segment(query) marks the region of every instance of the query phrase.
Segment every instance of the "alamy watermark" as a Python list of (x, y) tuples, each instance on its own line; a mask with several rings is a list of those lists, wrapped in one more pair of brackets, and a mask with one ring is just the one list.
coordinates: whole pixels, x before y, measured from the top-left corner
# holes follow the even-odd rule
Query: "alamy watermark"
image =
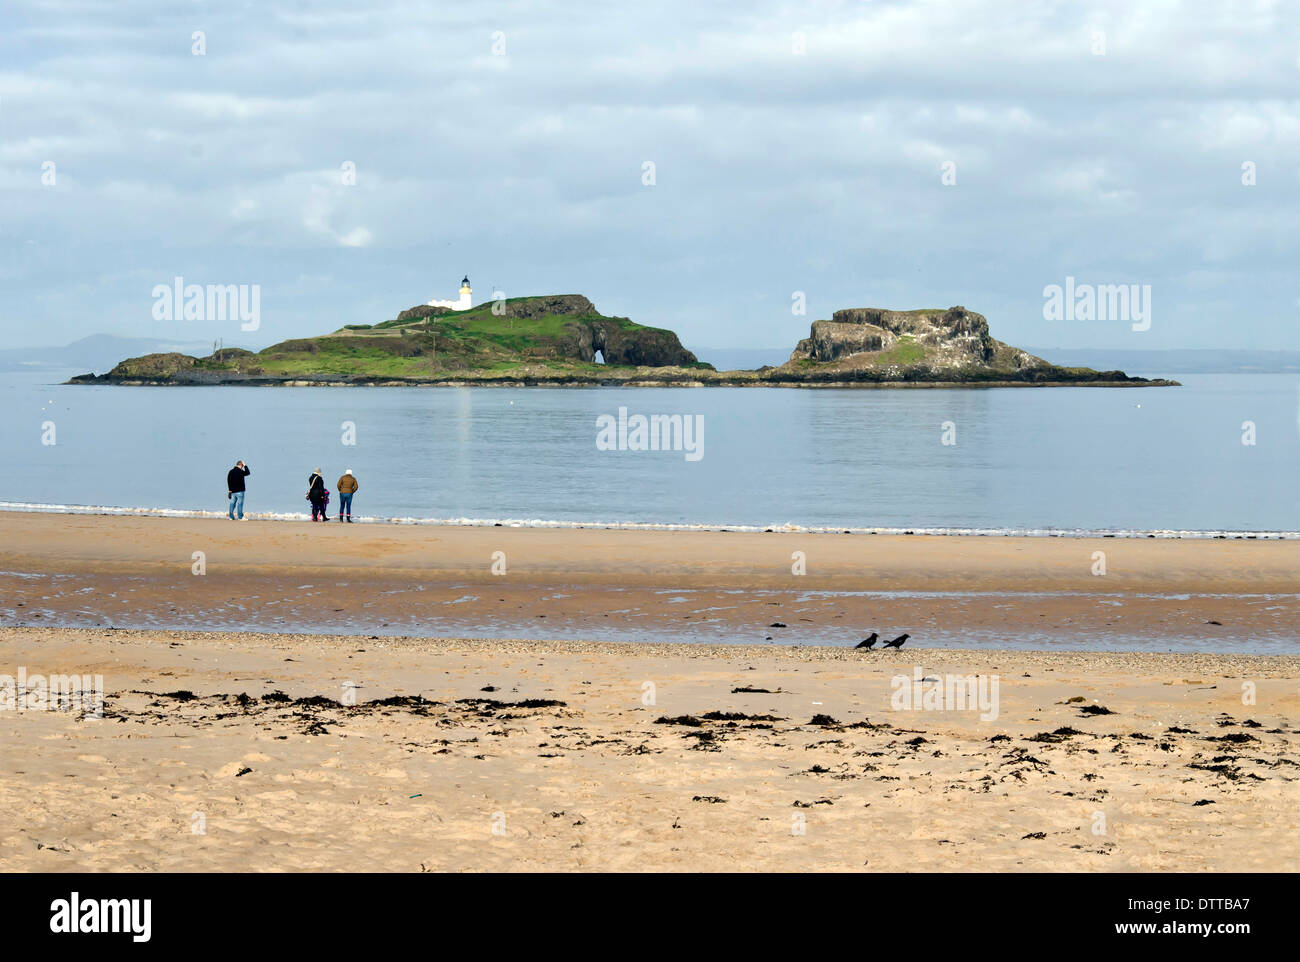
[(1150, 330), (1152, 304), (1151, 285), (1139, 285), (1109, 284), (1105, 285), (1079, 284), (1073, 276), (1066, 276), (1064, 285), (1052, 284), (1043, 288), (1043, 316), (1045, 320), (1054, 321), (1064, 320), (1099, 321), (1115, 320), (1132, 322), (1131, 327), (1136, 333)]
[(150, 942), (151, 936), (152, 900), (147, 898), (98, 899), (81, 897), (79, 892), (73, 890), (68, 898), (55, 899), (50, 904), (50, 932), (57, 934), (77, 934), (81, 933), (102, 934), (129, 934), (136, 943)]
[(605, 413), (596, 418), (596, 448), (602, 451), (682, 451), (687, 462), (701, 461), (703, 454), (704, 415), (656, 414), (647, 416), (639, 414), (628, 415), (626, 407), (619, 407), (617, 417)]
[(0, 710), (14, 711), (37, 710), (83, 711), (89, 716), (103, 718), (104, 687), (102, 675), (29, 675), (25, 666), (19, 666), (17, 676), (0, 673)]
[(965, 675), (948, 674), (940, 677), (927, 676), (918, 665), (911, 676), (897, 675), (891, 679), (891, 708), (896, 711), (980, 711), (980, 721), (993, 722), (999, 717), (1000, 676), (979, 674)]
[(240, 320), (241, 331), (250, 332), (260, 329), (260, 284), (214, 285), (186, 284), (183, 277), (176, 276), (172, 285), (158, 284), (152, 290), (153, 303), (152, 316), (157, 321), (215, 321)]

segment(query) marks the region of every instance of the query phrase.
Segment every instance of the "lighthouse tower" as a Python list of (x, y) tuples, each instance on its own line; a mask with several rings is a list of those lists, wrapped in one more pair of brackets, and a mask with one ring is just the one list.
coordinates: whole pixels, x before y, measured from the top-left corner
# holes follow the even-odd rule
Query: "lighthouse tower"
[(472, 305), (472, 291), (468, 277), (464, 276), (458, 294), (458, 299), (454, 301), (434, 299), (426, 303), (430, 306), (444, 307), (459, 311), (468, 310)]

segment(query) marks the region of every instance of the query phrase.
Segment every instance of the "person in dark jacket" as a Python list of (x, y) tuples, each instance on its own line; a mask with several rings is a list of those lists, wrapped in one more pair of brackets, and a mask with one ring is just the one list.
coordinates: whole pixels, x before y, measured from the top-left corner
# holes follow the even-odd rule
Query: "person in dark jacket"
[(352, 523), (351, 514), (351, 506), (353, 496), (360, 486), (351, 469), (347, 469), (337, 482), (337, 490), (340, 496), (339, 513), (340, 522), (344, 521), (344, 514), (346, 510), (346, 523)]
[(326, 492), (321, 468), (317, 468), (309, 477), (309, 486), (307, 498), (311, 503), (312, 511), (312, 521), (328, 521), (328, 516), (326, 508)]
[(241, 459), (228, 473), (228, 515), (231, 520), (244, 520), (244, 504), (246, 489), (244, 479), (252, 473)]

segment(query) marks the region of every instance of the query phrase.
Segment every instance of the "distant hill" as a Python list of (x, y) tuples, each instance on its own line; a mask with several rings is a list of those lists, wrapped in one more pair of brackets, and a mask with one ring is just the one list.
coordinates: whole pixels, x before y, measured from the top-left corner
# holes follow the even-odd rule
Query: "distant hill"
[(706, 358), (720, 371), (743, 369), (755, 369), (766, 366), (779, 366), (789, 359), (790, 347), (755, 348), (701, 347), (693, 350), (701, 358)]
[(177, 352), (192, 352), (210, 349), (210, 345), (202, 342), (122, 337), (106, 334), (94, 334), (63, 346), (30, 348), (9, 348), (0, 350), (0, 371), (29, 370), (43, 368), (67, 368), (95, 371), (110, 371), (122, 357), (134, 353)]
[(1061, 365), (1085, 365), (1110, 364), (1147, 373), (1174, 374), (1203, 373), (1300, 373), (1300, 351), (1220, 349), (1116, 350), (1053, 348), (1036, 349), (1032, 352)]
[(985, 317), (961, 308), (903, 311), (866, 308), (836, 311), (832, 319), (813, 322), (810, 334), (783, 363), (720, 372), (684, 348), (674, 332), (599, 313), (587, 297), (571, 294), (535, 296), (488, 302), (463, 311), (420, 304), (378, 324), (349, 324), (328, 334), (285, 341), (256, 352), (232, 349), (199, 357), (179, 351), (155, 352), (123, 360), (103, 376), (80, 375), (70, 383), (138, 385), (495, 384), (694, 384), (822, 386), (844, 385), (1005, 384), (1155, 384), (1120, 372), (1060, 367), (991, 338)]

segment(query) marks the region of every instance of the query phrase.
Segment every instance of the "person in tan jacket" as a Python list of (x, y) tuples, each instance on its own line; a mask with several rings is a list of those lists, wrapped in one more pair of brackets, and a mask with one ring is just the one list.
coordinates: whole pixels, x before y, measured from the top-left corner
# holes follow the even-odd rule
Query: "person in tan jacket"
[(340, 522), (344, 521), (346, 512), (346, 523), (352, 523), (351, 514), (351, 507), (353, 496), (358, 489), (359, 485), (351, 469), (347, 469), (337, 482), (337, 490), (340, 496), (339, 513)]

